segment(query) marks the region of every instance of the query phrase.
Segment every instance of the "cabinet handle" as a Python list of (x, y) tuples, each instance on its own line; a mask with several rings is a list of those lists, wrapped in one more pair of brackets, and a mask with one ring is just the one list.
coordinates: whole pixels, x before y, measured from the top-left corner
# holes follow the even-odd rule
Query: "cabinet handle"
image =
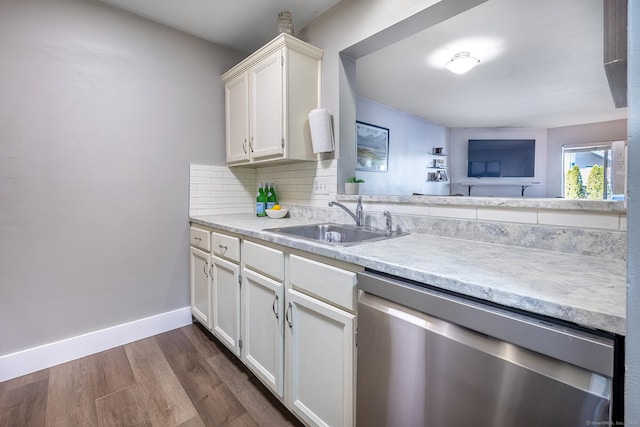
[(287, 310), (285, 313), (285, 319), (287, 322), (290, 328), (292, 328), (293, 324), (289, 317), (292, 310), (292, 305), (289, 301)]
[(254, 137), (251, 137), (251, 139), (249, 143), (249, 147), (251, 152), (253, 153), (254, 152), (253, 143)]
[(226, 246), (222, 246), (224, 245), (219, 244), (219, 247), (223, 255), (224, 254), (225, 254), (228, 249), (228, 247)]
[(242, 147), (245, 154), (247, 154), (246, 146), (247, 142), (247, 139), (245, 139)]
[(208, 264), (209, 265), (207, 261), (203, 267), (204, 269), (204, 273), (206, 277), (209, 277), (208, 270), (207, 272), (208, 268)]
[(279, 314), (277, 310), (278, 309), (277, 305), (279, 298), (277, 294), (276, 294), (272, 305), (272, 309), (275, 315), (276, 319), (279, 319)]
[(212, 263), (209, 268), (209, 274), (212, 279), (213, 279), (213, 272), (212, 270), (214, 265), (212, 264), (214, 263)]

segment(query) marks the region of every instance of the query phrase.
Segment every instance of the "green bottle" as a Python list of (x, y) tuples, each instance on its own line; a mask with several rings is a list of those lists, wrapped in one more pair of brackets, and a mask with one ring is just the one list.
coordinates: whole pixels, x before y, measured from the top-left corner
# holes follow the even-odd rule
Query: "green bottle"
[(258, 191), (256, 199), (256, 214), (258, 217), (262, 217), (266, 216), (266, 210), (265, 212), (266, 204), (266, 195), (264, 191), (262, 182), (260, 182)]
[(278, 204), (277, 203), (277, 199), (273, 183), (268, 184), (267, 199), (267, 209), (272, 209), (274, 205)]

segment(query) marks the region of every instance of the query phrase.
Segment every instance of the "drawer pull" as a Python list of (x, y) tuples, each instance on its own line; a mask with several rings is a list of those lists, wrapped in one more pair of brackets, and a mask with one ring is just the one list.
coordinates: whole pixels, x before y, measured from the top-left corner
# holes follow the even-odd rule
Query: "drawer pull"
[(221, 244), (219, 244), (219, 247), (222, 253), (222, 254), (226, 254), (226, 252), (228, 249), (228, 247)]
[(292, 328), (293, 324), (289, 317), (292, 310), (292, 306), (291, 302), (289, 302), (287, 311), (285, 313), (285, 319), (287, 322), (290, 328)]
[(279, 299), (278, 295), (276, 294), (272, 305), (272, 309), (277, 320), (278, 318), (279, 320), (279, 316), (277, 304)]
[(198, 237), (194, 237), (194, 240), (196, 244), (200, 244), (202, 240), (202, 238)]

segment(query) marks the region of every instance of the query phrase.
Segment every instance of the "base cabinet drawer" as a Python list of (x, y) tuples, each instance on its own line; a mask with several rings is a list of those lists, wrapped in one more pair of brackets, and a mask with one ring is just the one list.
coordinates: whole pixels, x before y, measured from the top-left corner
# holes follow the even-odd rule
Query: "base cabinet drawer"
[(246, 266), (251, 269), (279, 281), (284, 281), (285, 258), (284, 251), (248, 241), (243, 241), (243, 261)]
[(291, 285), (294, 289), (298, 289), (350, 311), (355, 311), (357, 303), (355, 290), (357, 282), (357, 274), (346, 270), (292, 254), (290, 257), (289, 268), (289, 278)]
[(226, 235), (214, 232), (211, 232), (211, 251), (213, 255), (239, 263), (240, 261), (240, 239), (237, 237)]
[(206, 230), (191, 226), (190, 229), (190, 242), (191, 246), (193, 246), (208, 252), (210, 251), (210, 232)]

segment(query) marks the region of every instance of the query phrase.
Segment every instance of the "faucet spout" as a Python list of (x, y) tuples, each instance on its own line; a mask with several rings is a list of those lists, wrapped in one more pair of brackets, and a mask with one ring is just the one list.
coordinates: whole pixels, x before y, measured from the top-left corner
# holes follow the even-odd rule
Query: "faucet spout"
[(336, 201), (332, 201), (328, 203), (329, 207), (336, 206), (342, 209), (354, 219), (356, 226), (360, 227), (364, 225), (364, 213), (361, 200), (363, 199), (360, 195), (357, 202), (356, 210), (355, 215), (351, 210), (341, 203)]

